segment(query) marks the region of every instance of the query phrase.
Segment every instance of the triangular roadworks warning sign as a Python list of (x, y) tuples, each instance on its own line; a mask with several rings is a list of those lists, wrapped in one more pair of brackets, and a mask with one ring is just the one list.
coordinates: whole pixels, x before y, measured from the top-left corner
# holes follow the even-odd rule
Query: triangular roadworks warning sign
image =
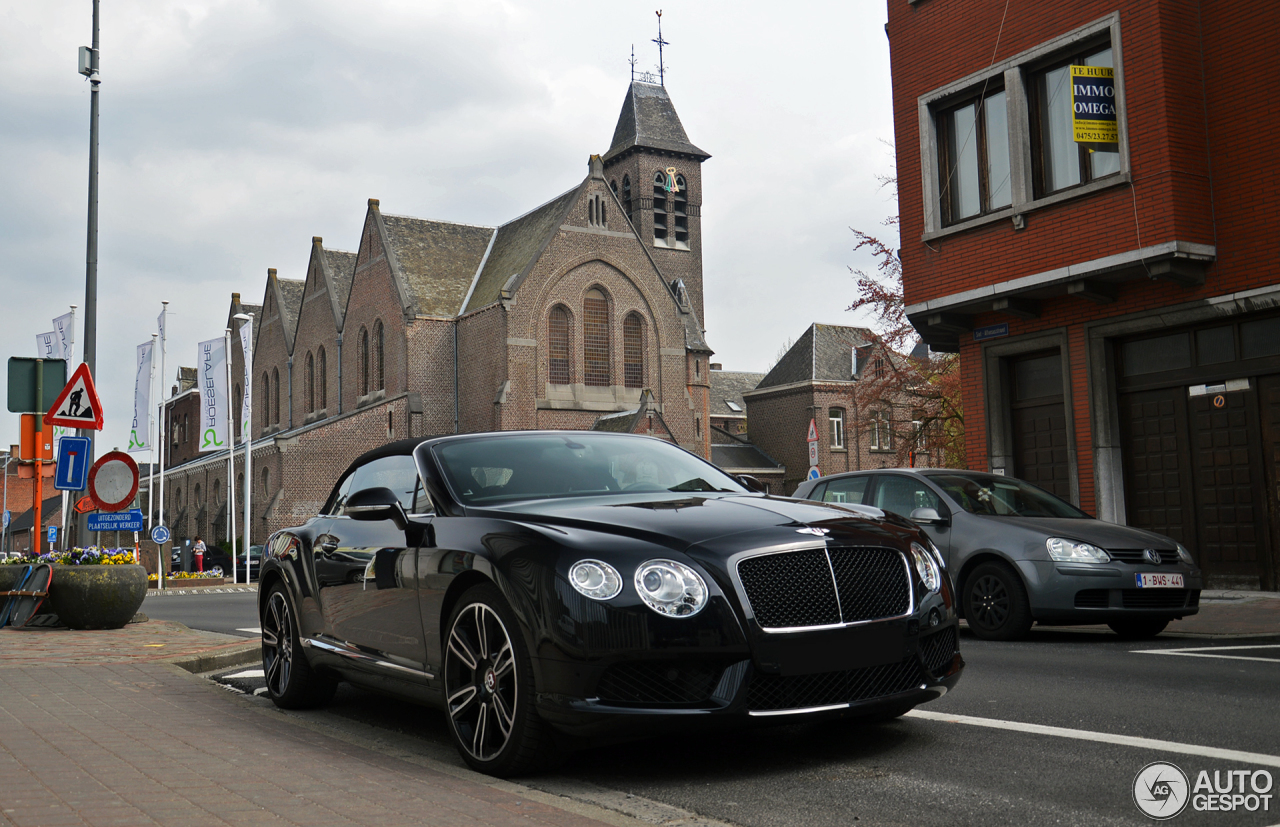
[(818, 437), (816, 429), (816, 421), (812, 418), (808, 426), (807, 442), (818, 442)]
[(43, 418), (44, 424), (78, 429), (99, 430), (103, 428), (103, 417), (102, 408), (87, 365), (82, 363), (76, 370), (49, 411)]

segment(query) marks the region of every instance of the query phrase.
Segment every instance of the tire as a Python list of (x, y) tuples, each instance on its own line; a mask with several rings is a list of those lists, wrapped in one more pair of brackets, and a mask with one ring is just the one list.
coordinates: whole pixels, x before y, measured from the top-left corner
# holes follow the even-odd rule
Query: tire
[(532, 663), (516, 617), (496, 587), (486, 584), (474, 587), (462, 595), (448, 621), (443, 674), (450, 734), (464, 761), (476, 771), (499, 777), (508, 777), (552, 766), (556, 756), (549, 727), (540, 719), (534, 707), (535, 690)]
[(1017, 640), (1025, 637), (1033, 621), (1025, 588), (1019, 576), (1008, 566), (1002, 563), (991, 562), (979, 565), (967, 578), (963, 593), (964, 615), (971, 632), (980, 639), (1006, 641)]
[(306, 709), (325, 705), (332, 699), (337, 686), (337, 680), (314, 670), (307, 660), (302, 648), (297, 622), (283, 585), (277, 584), (271, 589), (261, 615), (263, 669), (267, 686), (267, 695), (276, 706), (285, 709)]
[(1121, 638), (1129, 640), (1148, 639), (1156, 636), (1165, 629), (1170, 621), (1164, 618), (1135, 618), (1131, 619), (1113, 621), (1106, 624)]

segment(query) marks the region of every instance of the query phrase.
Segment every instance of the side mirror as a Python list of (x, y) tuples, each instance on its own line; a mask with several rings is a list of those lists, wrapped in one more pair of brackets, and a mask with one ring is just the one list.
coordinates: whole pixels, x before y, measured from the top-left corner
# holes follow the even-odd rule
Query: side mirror
[(737, 481), (749, 490), (758, 493), (767, 493), (767, 488), (759, 479), (751, 475), (745, 474), (738, 474), (733, 476)]
[(940, 515), (935, 508), (917, 508), (912, 511), (909, 518), (913, 522), (926, 525), (948, 525), (948, 520)]
[(392, 520), (402, 531), (408, 527), (408, 520), (402, 505), (396, 495), (389, 488), (381, 487), (360, 490), (349, 496), (343, 507), (343, 514), (357, 520), (367, 521)]

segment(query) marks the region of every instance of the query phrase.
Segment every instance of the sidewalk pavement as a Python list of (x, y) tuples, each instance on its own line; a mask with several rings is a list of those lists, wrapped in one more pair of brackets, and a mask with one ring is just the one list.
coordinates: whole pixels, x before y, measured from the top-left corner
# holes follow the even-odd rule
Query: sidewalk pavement
[[(1160, 637), (1178, 637), (1217, 638), (1243, 636), (1280, 636), (1280, 592), (1266, 592), (1223, 590), (1204, 590), (1201, 594), (1199, 613), (1195, 615), (1172, 621)], [(1105, 625), (1092, 626), (1039, 626), (1034, 628), (1078, 631), (1097, 631), (1111, 633)]]
[(258, 642), (192, 630), (171, 621), (147, 621), (111, 631), (78, 632), (62, 629), (0, 630), (0, 824), (9, 827), (58, 827), (62, 825), (198, 827), (205, 825), (284, 827), (291, 825), (458, 825), (508, 825), (574, 827), (641, 824), (615, 812), (539, 792), (424, 758), (398, 756), (341, 738), (246, 701), (190, 673), (221, 657), (214, 669), (257, 658)]

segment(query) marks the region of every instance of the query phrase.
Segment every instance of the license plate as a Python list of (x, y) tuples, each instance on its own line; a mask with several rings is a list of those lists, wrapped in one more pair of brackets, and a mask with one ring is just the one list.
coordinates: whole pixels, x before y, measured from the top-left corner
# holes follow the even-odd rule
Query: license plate
[(1136, 573), (1136, 579), (1138, 588), (1184, 588), (1183, 574), (1145, 573)]

